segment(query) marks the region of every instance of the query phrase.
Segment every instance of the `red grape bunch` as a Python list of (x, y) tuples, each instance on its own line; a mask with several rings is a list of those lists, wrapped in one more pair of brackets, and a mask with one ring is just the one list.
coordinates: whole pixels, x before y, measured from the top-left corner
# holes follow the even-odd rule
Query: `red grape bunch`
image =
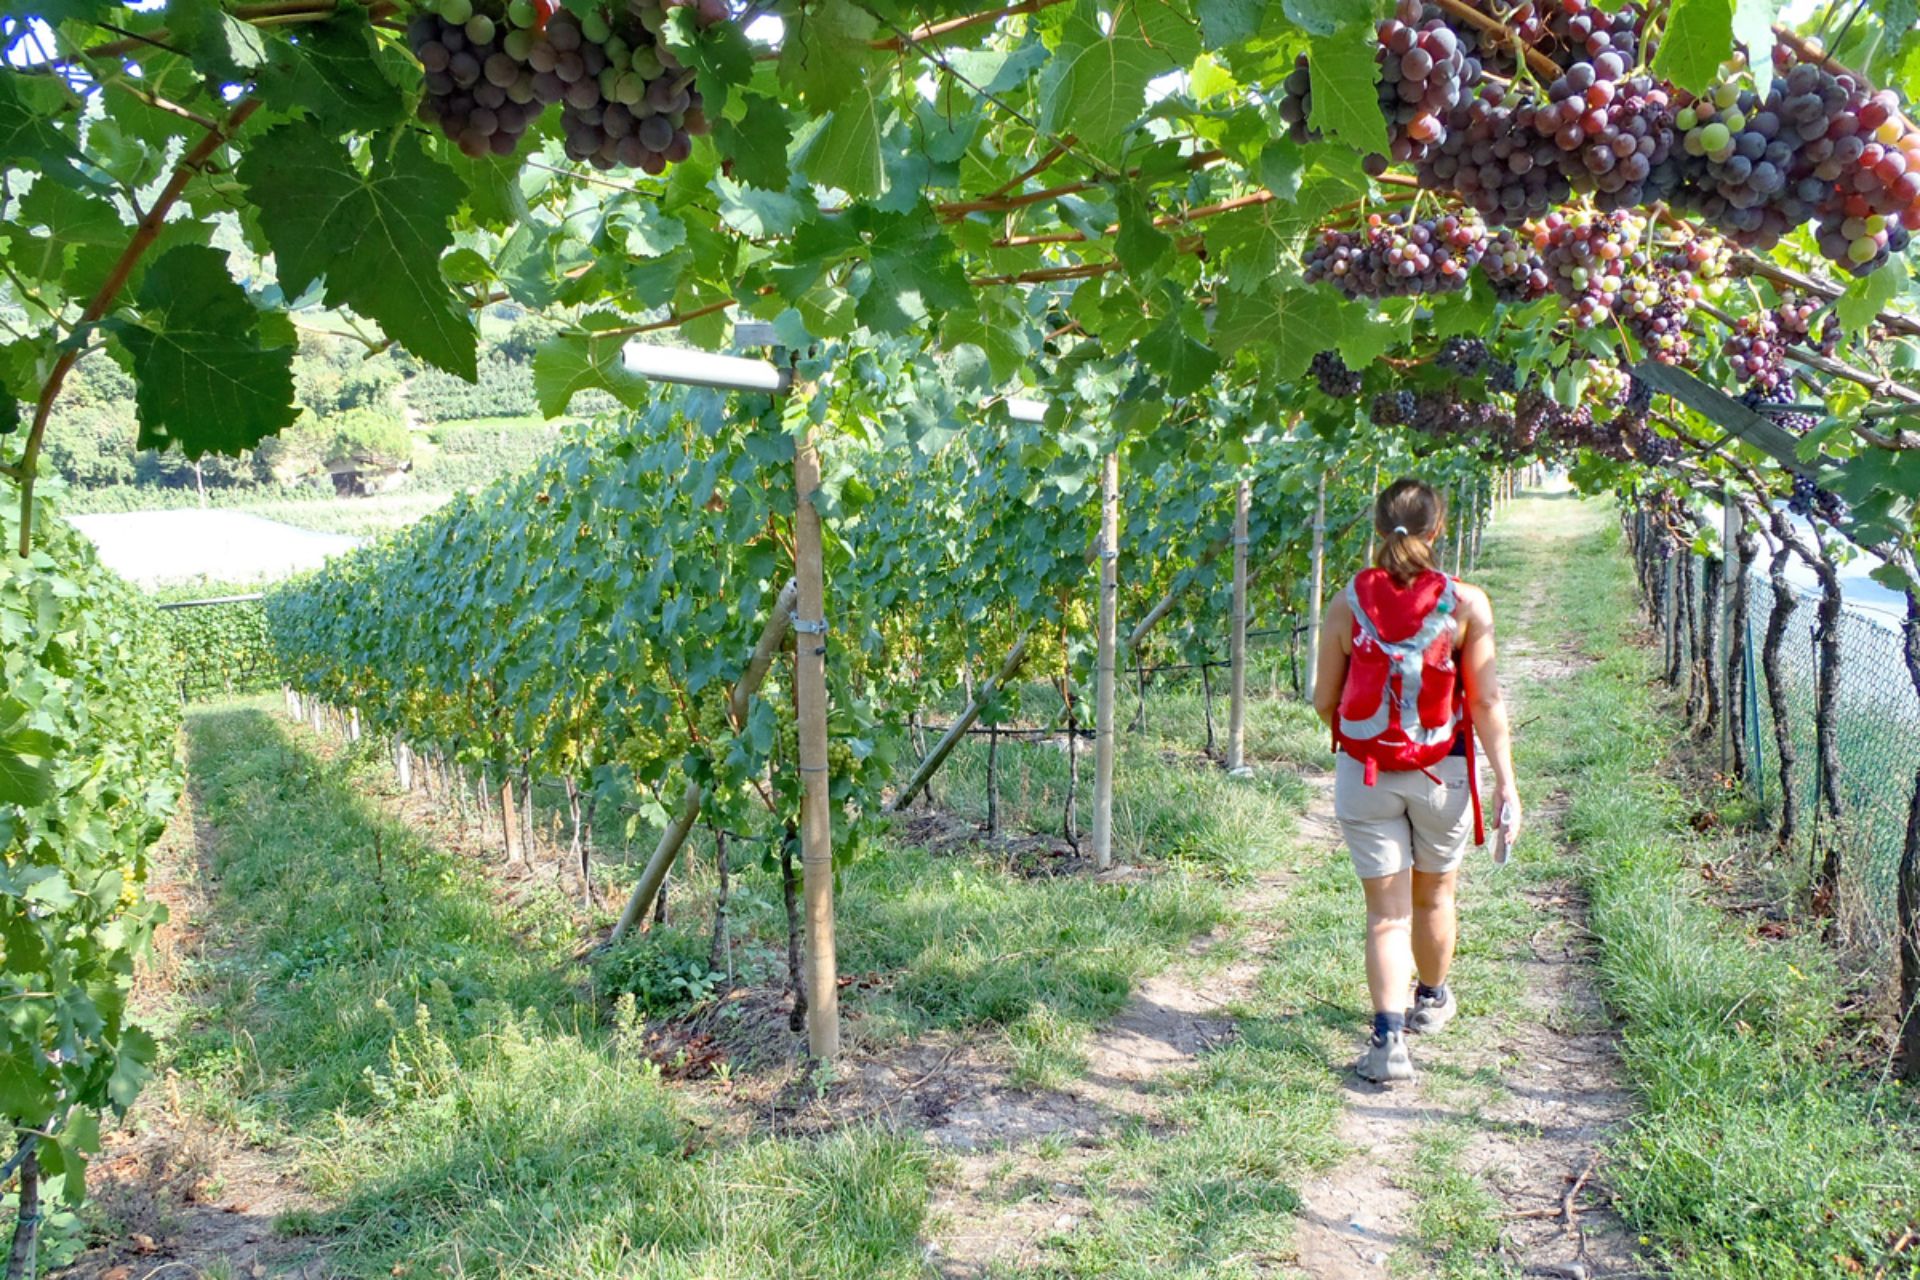
[(1481, 74), (1479, 61), (1468, 54), (1454, 29), (1438, 18), (1423, 20), (1422, 0), (1398, 0), (1394, 16), (1380, 23), (1377, 29), (1380, 74), (1377, 89), (1382, 110), (1387, 119), (1392, 159), (1403, 162), (1423, 159), (1429, 148), (1445, 139), (1449, 112), (1466, 98)]
[(1486, 244), (1486, 230), (1477, 218), (1465, 213), (1443, 215), (1408, 223), (1401, 214), (1369, 216), (1365, 232), (1326, 229), (1303, 257), (1303, 278), (1309, 283), (1326, 281), (1352, 299), (1444, 294), (1464, 289), (1470, 269), (1479, 261)]
[(510, 51), (513, 34), (497, 17), (475, 11), (472, 0), (440, 0), (435, 9), (417, 14), (407, 26), (407, 40), (423, 69), (424, 92), (418, 117), (436, 126), (471, 157), (511, 154), (547, 102), (536, 94), (533, 72)]
[(1591, 63), (1575, 63), (1548, 87), (1548, 102), (1520, 113), (1516, 124), (1552, 138), (1561, 172), (1575, 191), (1595, 193), (1597, 205), (1605, 211), (1644, 204), (1647, 184), (1655, 169), (1669, 158), (1674, 141), (1673, 112), (1668, 92), (1648, 77), (1624, 78), (1619, 55), (1610, 50)]
[(1548, 296), (1553, 290), (1553, 283), (1540, 256), (1535, 252), (1530, 234), (1503, 228), (1490, 238), (1480, 261), (1480, 268), (1498, 299), (1511, 302), (1525, 302)]
[(1834, 317), (1829, 311), (1822, 322), (1823, 307), (1812, 299), (1788, 294), (1773, 311), (1771, 316), (1783, 342), (1807, 347), (1828, 356), (1835, 354), (1838, 345), (1839, 329)]
[(1589, 329), (1612, 318), (1629, 268), (1644, 270), (1646, 257), (1637, 246), (1645, 226), (1639, 218), (1622, 213), (1591, 214), (1579, 210), (1571, 213), (1551, 213), (1533, 228), (1533, 243), (1557, 292), (1571, 303), (1570, 315), (1577, 327)]
[(1724, 240), (1713, 234), (1697, 234), (1684, 241), (1667, 247), (1654, 258), (1657, 269), (1689, 275), (1698, 284), (1705, 284), (1724, 279), (1731, 265), (1731, 251)]
[(1423, 188), (1453, 191), (1494, 225), (1511, 225), (1543, 214), (1568, 199), (1572, 190), (1560, 168), (1556, 146), (1531, 125), (1534, 106), (1530, 101), (1509, 102), (1507, 91), (1497, 84), (1487, 84), (1473, 99), (1454, 108), (1448, 117), (1446, 133), (1437, 145), (1430, 148), (1416, 170)]
[[(598, 12), (581, 19), (564, 10), (555, 14), (527, 54), (535, 68), (564, 82), (562, 128), (567, 156), (599, 168), (628, 167), (656, 175), (691, 154), (692, 138), (707, 131), (708, 125), (693, 76), (657, 38), (676, 2), (664, 6), (656, 0), (635, 0), (618, 13), (617, 24)], [(704, 26), (727, 19), (721, 0), (700, 0), (695, 19)]]
[(1770, 392), (1784, 384), (1787, 377), (1784, 364), (1785, 345), (1773, 316), (1768, 313), (1755, 313), (1739, 317), (1732, 331), (1723, 342), (1722, 352), (1735, 376), (1742, 381), (1751, 383), (1762, 392)]
[(1632, 455), (1643, 463), (1656, 466), (1673, 464), (1681, 458), (1681, 449), (1678, 441), (1657, 432), (1643, 416), (1638, 419), (1628, 428), (1623, 431), (1625, 442)]
[(1872, 94), (1849, 73), (1834, 73), (1815, 63), (1797, 62), (1783, 45), (1774, 51), (1779, 73), (1764, 98), (1730, 80), (1676, 112), (1676, 127), (1684, 132), (1682, 152), (1670, 177), (1674, 201), (1693, 207), (1744, 245), (1769, 249), (1787, 232), (1817, 218), (1816, 241), (1824, 255), (1852, 274), (1866, 274), (1906, 246), (1911, 230), (1920, 229), (1920, 134), (1907, 129), (1892, 93)]
[(1505, 21), (1520, 39), (1566, 68), (1606, 59), (1612, 68), (1609, 78), (1617, 78), (1636, 61), (1643, 6), (1631, 3), (1611, 13), (1586, 0), (1527, 0), (1516, 7), (1479, 0), (1476, 6)]
[(1692, 353), (1686, 324), (1702, 292), (1689, 269), (1668, 267), (1658, 260), (1644, 266), (1645, 255), (1635, 254), (1634, 265), (1625, 276), (1615, 311), (1640, 343), (1646, 355), (1664, 364), (1688, 364)]

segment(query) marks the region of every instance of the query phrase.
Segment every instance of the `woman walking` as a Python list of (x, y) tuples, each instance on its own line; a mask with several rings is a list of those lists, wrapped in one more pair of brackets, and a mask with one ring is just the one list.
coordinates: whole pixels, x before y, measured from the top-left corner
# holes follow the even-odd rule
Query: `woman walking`
[(1508, 717), (1497, 678), (1492, 607), (1485, 592), (1438, 570), (1434, 551), (1445, 517), (1444, 503), (1432, 486), (1406, 477), (1379, 494), (1373, 511), (1378, 544), (1375, 560), (1327, 609), (1314, 682), (1315, 709), (1332, 730), (1336, 756), (1335, 811), (1366, 897), (1366, 969), (1374, 1013), (1373, 1032), (1355, 1070), (1364, 1079), (1382, 1084), (1414, 1078), (1406, 1033), (1433, 1034), (1452, 1020), (1458, 1006), (1447, 981), (1455, 945), (1455, 881), (1470, 838), (1485, 843), (1473, 751), (1477, 734), (1492, 770), (1491, 793), (1504, 841), (1518, 837), (1522, 813), (1512, 771)]

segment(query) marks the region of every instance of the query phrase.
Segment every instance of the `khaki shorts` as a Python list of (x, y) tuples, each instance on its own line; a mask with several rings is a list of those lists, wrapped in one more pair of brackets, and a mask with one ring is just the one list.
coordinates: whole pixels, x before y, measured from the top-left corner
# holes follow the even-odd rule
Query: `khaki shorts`
[(1430, 769), (1441, 780), (1438, 785), (1422, 771), (1378, 771), (1372, 788), (1365, 785), (1365, 765), (1341, 751), (1337, 758), (1334, 797), (1335, 811), (1357, 873), (1363, 880), (1389, 876), (1413, 868), (1436, 874), (1457, 870), (1464, 856), (1473, 829), (1466, 757), (1448, 756)]

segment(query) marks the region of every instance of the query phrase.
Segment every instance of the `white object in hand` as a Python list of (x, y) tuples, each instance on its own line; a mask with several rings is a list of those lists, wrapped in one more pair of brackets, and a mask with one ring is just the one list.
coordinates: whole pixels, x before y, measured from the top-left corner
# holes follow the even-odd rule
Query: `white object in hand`
[(1506, 865), (1510, 857), (1510, 844), (1513, 826), (1511, 810), (1509, 806), (1502, 804), (1492, 844), (1492, 858), (1496, 868)]

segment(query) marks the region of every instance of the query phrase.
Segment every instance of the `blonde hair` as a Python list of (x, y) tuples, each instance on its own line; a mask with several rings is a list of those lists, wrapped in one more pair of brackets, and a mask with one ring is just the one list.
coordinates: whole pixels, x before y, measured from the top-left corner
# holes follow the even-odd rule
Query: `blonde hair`
[(1407, 477), (1395, 481), (1377, 496), (1374, 511), (1374, 525), (1380, 540), (1374, 558), (1375, 566), (1385, 570), (1401, 585), (1407, 585), (1425, 573), (1436, 570), (1433, 542), (1445, 517), (1445, 501), (1435, 489), (1419, 479)]

